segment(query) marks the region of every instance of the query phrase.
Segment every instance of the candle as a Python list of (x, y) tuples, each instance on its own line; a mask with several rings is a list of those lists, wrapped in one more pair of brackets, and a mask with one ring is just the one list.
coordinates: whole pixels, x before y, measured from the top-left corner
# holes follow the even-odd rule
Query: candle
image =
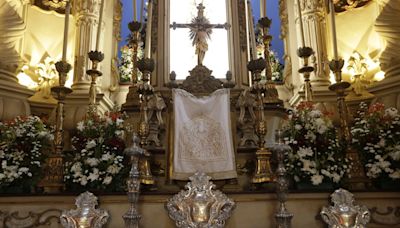
[(299, 23), (300, 27), (300, 35), (302, 47), (305, 47), (304, 30), (303, 27), (302, 16), (300, 2), (300, 0), (297, 0), (298, 16)]
[(64, 34), (63, 43), (62, 60), (64, 62), (66, 62), (66, 58), (68, 42), (68, 38), (69, 24), (70, 7), (70, 2), (69, 0), (66, 4), (65, 13)]
[(137, 19), (137, 9), (136, 0), (133, 0), (133, 21), (136, 21)]
[(141, 0), (141, 4), (140, 19), (140, 23), (143, 24), (143, 19), (144, 5), (144, 0)]
[(332, 36), (333, 47), (334, 55), (334, 60), (338, 60), (339, 59), (338, 54), (337, 38), (336, 33), (336, 28), (335, 15), (335, 11), (334, 7), (333, 0), (331, 0), (329, 1), (330, 7), (331, 20)]
[(260, 0), (260, 18), (266, 17), (266, 0)]
[(145, 53), (144, 52), (145, 56), (143, 57), (147, 58), (150, 58), (151, 52), (151, 40), (152, 22), (152, 10), (153, 4), (151, 0), (149, 0), (148, 3), (148, 18), (147, 23), (146, 36)]
[(267, 15), (267, 0), (264, 0), (264, 14), (266, 18)]
[(252, 11), (251, 4), (248, 4), (248, 11), (249, 27), (250, 38), (251, 54), (252, 60), (256, 60), (257, 58), (256, 44), (255, 37), (254, 26), (253, 22)]
[(99, 17), (97, 33), (96, 42), (96, 51), (99, 50), (100, 39), (101, 31), (101, 26), (103, 18), (104, 0), (101, 0), (100, 10), (99, 13)]

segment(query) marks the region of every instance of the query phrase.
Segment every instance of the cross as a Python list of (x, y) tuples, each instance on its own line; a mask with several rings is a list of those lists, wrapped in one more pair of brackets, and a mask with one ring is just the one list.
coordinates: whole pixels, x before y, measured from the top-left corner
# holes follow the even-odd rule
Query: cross
[(203, 60), (206, 52), (208, 50), (208, 46), (207, 41), (210, 37), (213, 28), (222, 28), (229, 29), (230, 27), (229, 23), (219, 24), (210, 24), (209, 20), (204, 15), (204, 10), (205, 8), (201, 2), (197, 7), (198, 11), (196, 17), (191, 20), (191, 23), (187, 24), (178, 23), (174, 22), (171, 26), (174, 30), (177, 28), (189, 28), (190, 32), (189, 36), (192, 41), (192, 45), (196, 47), (195, 54), (199, 55), (198, 56), (198, 65), (202, 65)]

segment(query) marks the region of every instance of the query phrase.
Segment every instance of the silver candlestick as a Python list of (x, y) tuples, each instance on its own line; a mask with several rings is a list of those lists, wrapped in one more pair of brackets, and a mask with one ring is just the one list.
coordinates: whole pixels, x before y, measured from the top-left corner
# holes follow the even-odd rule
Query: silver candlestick
[(131, 146), (125, 149), (125, 154), (129, 156), (132, 164), (131, 168), (127, 182), (128, 190), (127, 194), (129, 203), (130, 203), (130, 207), (126, 213), (122, 216), (124, 220), (125, 224), (125, 228), (139, 228), (139, 223), (141, 216), (138, 211), (138, 207), (137, 205), (139, 197), (140, 191), (140, 182), (139, 161), (140, 157), (144, 156), (147, 154), (146, 150), (142, 149), (139, 145), (140, 140), (138, 136), (134, 133), (132, 139), (133, 142)]
[(277, 211), (275, 214), (275, 218), (277, 222), (277, 228), (291, 228), (291, 219), (293, 218), (293, 214), (288, 211), (286, 207), (286, 202), (288, 193), (289, 181), (286, 174), (286, 170), (284, 160), (286, 152), (291, 150), (290, 146), (285, 144), (282, 139), (282, 130), (277, 130), (275, 134), (276, 140), (277, 142), (274, 148), (275, 153), (277, 153), (278, 166), (276, 172), (276, 189), (277, 197), (279, 202), (279, 206)]

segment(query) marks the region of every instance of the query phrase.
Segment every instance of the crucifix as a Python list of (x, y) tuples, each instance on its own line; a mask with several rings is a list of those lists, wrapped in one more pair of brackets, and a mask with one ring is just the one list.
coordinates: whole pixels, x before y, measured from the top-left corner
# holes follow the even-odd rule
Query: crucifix
[(209, 20), (204, 15), (204, 10), (205, 8), (201, 2), (197, 7), (198, 11), (197, 16), (193, 18), (189, 24), (178, 23), (174, 22), (171, 26), (173, 29), (180, 28), (189, 28), (190, 32), (189, 36), (192, 41), (192, 45), (195, 46), (195, 53), (198, 57), (198, 65), (202, 65), (205, 54), (208, 49), (208, 45), (207, 41), (210, 37), (212, 33), (212, 28), (222, 28), (229, 29), (230, 27), (229, 23), (219, 24), (210, 24)]

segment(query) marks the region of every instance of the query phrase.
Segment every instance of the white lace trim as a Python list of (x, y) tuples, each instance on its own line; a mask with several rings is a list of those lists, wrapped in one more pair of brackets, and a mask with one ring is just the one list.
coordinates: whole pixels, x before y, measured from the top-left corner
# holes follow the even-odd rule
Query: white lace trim
[(225, 94), (230, 95), (230, 90), (225, 88), (221, 89), (219, 89), (215, 91), (209, 95), (200, 97), (197, 97), (191, 93), (187, 92), (186, 90), (180, 89), (172, 89), (172, 90), (174, 94), (178, 94), (185, 97), (191, 98), (197, 100), (207, 100), (214, 97)]

